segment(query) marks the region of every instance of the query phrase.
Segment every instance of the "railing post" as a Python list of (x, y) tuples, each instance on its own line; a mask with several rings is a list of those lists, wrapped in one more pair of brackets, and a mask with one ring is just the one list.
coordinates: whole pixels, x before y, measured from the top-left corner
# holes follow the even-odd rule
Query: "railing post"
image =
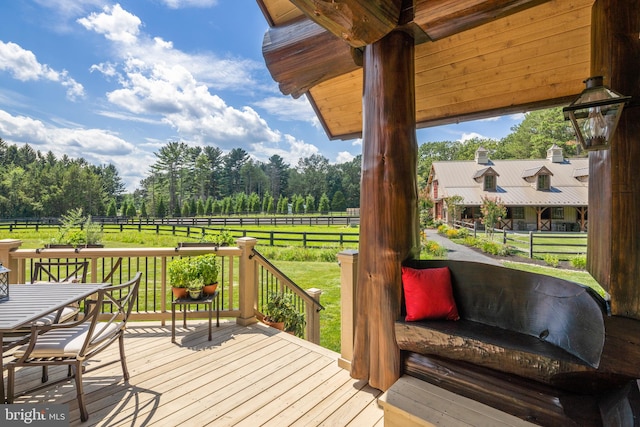
[(23, 240), (15, 239), (2, 239), (0, 242), (0, 261), (2, 265), (11, 270), (9, 273), (9, 283), (25, 283), (24, 275), (24, 271), (20, 272), (18, 260), (11, 257), (11, 252), (21, 246)]
[(533, 259), (533, 231), (530, 231), (529, 234), (529, 258), (532, 259)]
[(257, 306), (257, 284), (256, 263), (252, 260), (253, 249), (257, 243), (257, 239), (249, 237), (237, 238), (236, 243), (241, 250), (242, 248), (242, 254), (239, 259), (239, 302), (240, 316), (236, 319), (236, 323), (243, 326), (247, 326), (258, 321), (255, 315), (255, 311)]
[(338, 262), (341, 268), (341, 355), (338, 361), (338, 366), (344, 369), (350, 370), (353, 356), (353, 349), (355, 325), (355, 311), (358, 262), (358, 250), (344, 250), (337, 254)]
[[(309, 341), (315, 344), (320, 344), (320, 316), (315, 304), (307, 302), (306, 305), (305, 310), (307, 317), (306, 329), (305, 333), (307, 341)], [(309, 296), (319, 303), (322, 292), (320, 289), (315, 288), (311, 288), (306, 291)]]

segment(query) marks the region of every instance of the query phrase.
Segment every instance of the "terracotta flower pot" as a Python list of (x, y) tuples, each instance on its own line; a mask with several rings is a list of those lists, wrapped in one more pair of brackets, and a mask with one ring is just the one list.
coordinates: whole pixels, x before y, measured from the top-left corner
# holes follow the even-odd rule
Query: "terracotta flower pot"
[(188, 293), (187, 290), (187, 288), (184, 288), (172, 287), (172, 292), (175, 299), (186, 298)]
[(284, 329), (284, 322), (270, 322), (267, 318), (263, 318), (262, 322), (269, 326), (277, 329), (283, 331)]
[(217, 289), (218, 284), (217, 282), (212, 284), (204, 286), (203, 291), (205, 295), (213, 295)]

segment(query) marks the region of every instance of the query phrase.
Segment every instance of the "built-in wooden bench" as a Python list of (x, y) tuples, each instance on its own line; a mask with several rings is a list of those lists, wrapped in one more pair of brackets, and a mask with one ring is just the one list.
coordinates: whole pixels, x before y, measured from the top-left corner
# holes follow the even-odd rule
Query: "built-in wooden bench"
[(606, 302), (587, 287), (571, 282), (543, 275), (514, 270), (488, 264), (443, 260), (414, 260), (405, 265), (415, 268), (450, 267), (453, 293), (461, 319), (457, 321), (443, 320), (404, 322), (404, 311), (395, 328), (397, 342), (402, 352), (404, 373), (537, 424), (546, 425), (603, 425), (604, 413), (612, 412), (618, 400), (606, 392), (616, 390), (628, 379), (598, 371), (605, 342)]

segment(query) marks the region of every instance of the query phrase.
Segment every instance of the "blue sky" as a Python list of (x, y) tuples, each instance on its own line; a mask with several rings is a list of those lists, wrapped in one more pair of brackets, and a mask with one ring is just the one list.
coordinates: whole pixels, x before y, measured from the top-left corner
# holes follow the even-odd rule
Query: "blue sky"
[[(255, 0), (124, 0), (117, 3), (101, 0), (22, 0), (0, 2), (0, 51), (0, 138), (11, 144), (29, 143), (36, 150), (83, 158), (94, 164), (115, 164), (129, 191), (133, 191), (155, 160), (154, 152), (170, 141), (181, 141), (191, 145), (215, 145), (225, 153), (234, 148), (242, 147), (256, 160), (265, 161), (275, 153), (294, 167), (300, 158), (320, 153), (334, 163), (348, 161), (361, 152), (361, 140), (333, 141), (328, 139), (305, 98), (296, 99), (281, 94), (265, 66), (261, 51), (263, 36), (268, 27)], [(418, 130), (418, 142), (464, 140), (475, 136), (499, 139), (510, 133), (510, 128), (523, 120), (521, 115)]]

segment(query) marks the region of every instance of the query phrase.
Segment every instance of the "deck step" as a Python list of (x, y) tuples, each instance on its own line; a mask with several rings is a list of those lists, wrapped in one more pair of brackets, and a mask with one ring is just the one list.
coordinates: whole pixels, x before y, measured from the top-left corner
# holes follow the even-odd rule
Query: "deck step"
[(422, 427), (439, 426), (456, 427), (460, 426), (487, 427), (512, 426), (535, 426), (533, 424), (484, 404), (456, 394), (419, 379), (405, 375), (395, 383), (378, 399), (384, 411), (384, 427)]

